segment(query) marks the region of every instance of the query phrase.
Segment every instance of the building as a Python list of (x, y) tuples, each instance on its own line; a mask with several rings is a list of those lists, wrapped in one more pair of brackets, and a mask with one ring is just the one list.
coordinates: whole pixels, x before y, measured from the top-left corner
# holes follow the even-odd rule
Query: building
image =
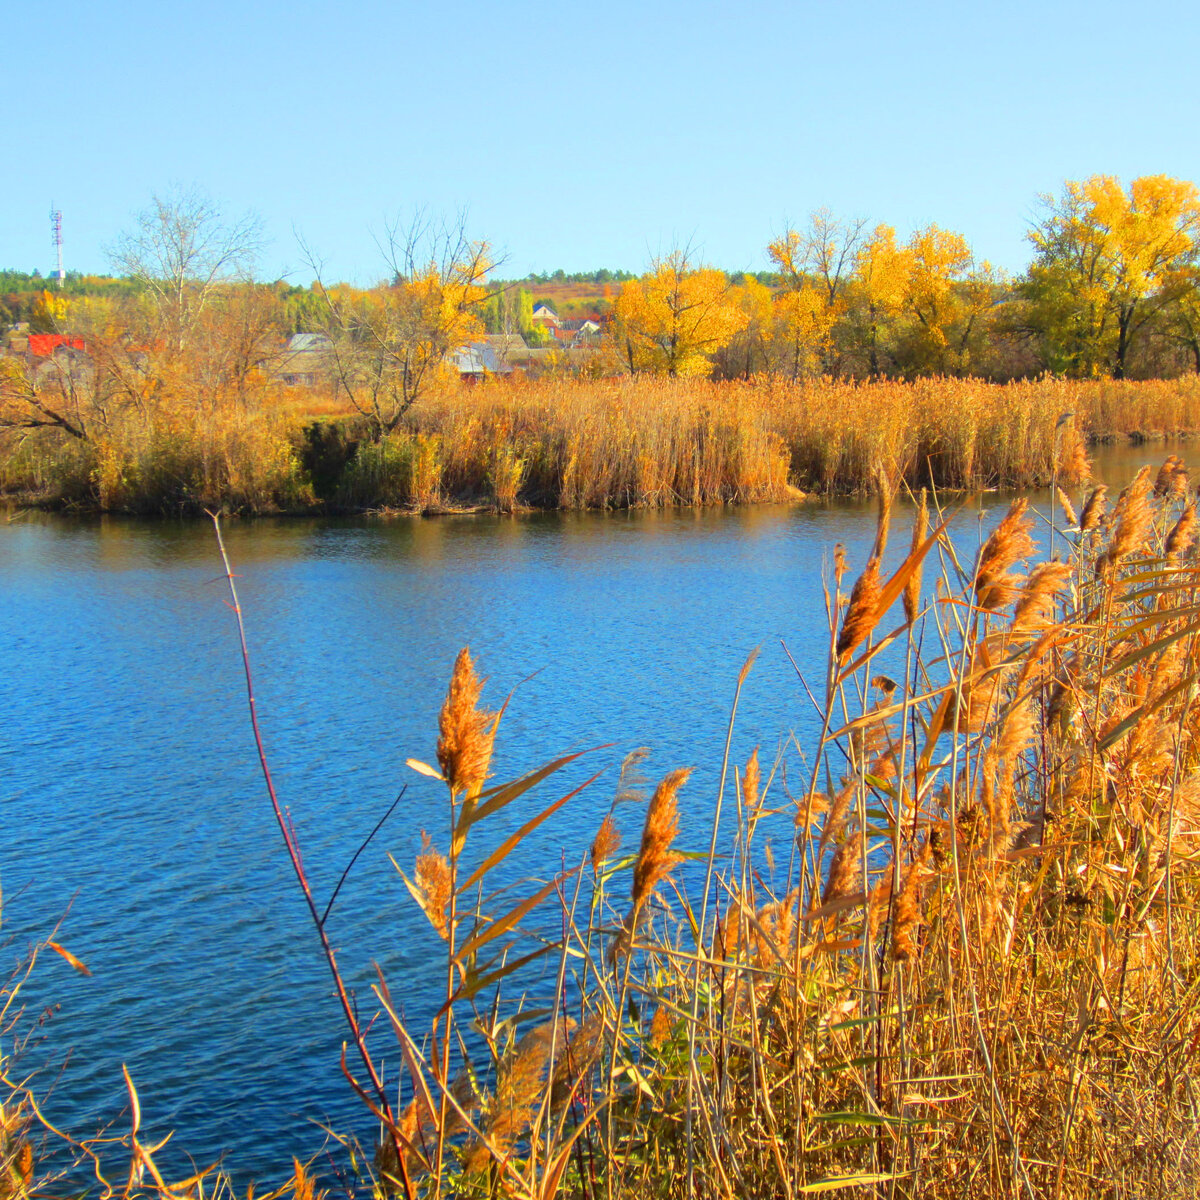
[(311, 387), (317, 384), (329, 372), (332, 344), (326, 333), (296, 333), (290, 337), (276, 367), (276, 374), (286, 385)]

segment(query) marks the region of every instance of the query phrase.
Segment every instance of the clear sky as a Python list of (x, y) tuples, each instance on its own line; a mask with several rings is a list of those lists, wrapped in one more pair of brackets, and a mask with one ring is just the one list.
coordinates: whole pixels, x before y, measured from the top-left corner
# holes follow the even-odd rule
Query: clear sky
[(61, 0), (10, 6), (4, 21), (5, 130), (0, 198), (0, 267), (48, 271), (53, 265), (48, 211), (61, 208), (67, 269), (105, 271), (108, 247), (156, 191), (197, 184), (228, 214), (259, 213), (270, 240), (259, 273), (309, 283), (296, 232), (318, 253), (328, 276), (370, 282), (384, 273), (374, 238), (389, 220), (419, 207), (452, 216), (465, 209), (470, 232), (499, 249), (508, 278), (534, 270), (643, 269), (651, 255), (690, 240), (705, 260), (730, 270), (767, 268), (765, 243), (817, 207), (895, 225), (902, 235), (930, 221), (965, 234), (978, 256), (1015, 271), (1028, 260), (1024, 235), (1042, 192), (1057, 191), (1065, 178), (1164, 173), (1200, 182), (1200, 8), (1193, 3), (1005, 0), (688, 3), (660, 0), (504, 5), (465, 0), (435, 3), (248, 0)]

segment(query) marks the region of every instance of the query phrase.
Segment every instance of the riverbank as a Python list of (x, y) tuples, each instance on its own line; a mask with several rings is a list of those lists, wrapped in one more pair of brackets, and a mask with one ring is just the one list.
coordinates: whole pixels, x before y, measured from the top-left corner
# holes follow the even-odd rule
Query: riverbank
[(0, 491), (18, 503), (90, 511), (175, 514), (221, 508), (244, 513), (351, 513), (384, 510), (430, 513), (465, 510), (648, 508), (789, 501), (806, 494), (851, 495), (871, 491), (881, 473), (914, 489), (1024, 488), (1082, 479), (1083, 447), (1094, 441), (1162, 439), (1200, 434), (1200, 379), (1131, 382), (1042, 380), (998, 385), (970, 379), (787, 384), (773, 379), (721, 383), (641, 377), (597, 380), (494, 380), (474, 386), (448, 382), (425, 397), (388, 436), (368, 440), (354, 414), (314, 395), (292, 392), (253, 407), (183, 410), (150, 404), (91, 428), (86, 440), (52, 429), (10, 438), (0, 449)]

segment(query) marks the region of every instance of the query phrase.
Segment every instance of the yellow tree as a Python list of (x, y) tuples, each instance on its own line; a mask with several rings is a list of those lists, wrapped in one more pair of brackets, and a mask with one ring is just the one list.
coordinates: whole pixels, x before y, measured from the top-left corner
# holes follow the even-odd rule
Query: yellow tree
[(1030, 328), (1043, 340), (1045, 356), (1080, 373), (1094, 373), (1106, 364), (1115, 378), (1125, 377), (1131, 348), (1141, 330), (1190, 286), (1189, 270), (1200, 258), (1200, 196), (1194, 184), (1162, 175), (1135, 178), (1126, 191), (1116, 177), (1099, 175), (1081, 182), (1067, 181), (1059, 198), (1043, 197), (1047, 214), (1029, 233), (1036, 254), (1024, 287)]
[(807, 286), (795, 291), (784, 291), (774, 300), (772, 351), (774, 369), (788, 376), (792, 381), (820, 373), (829, 357), (836, 311), (817, 287)]
[[(837, 365), (835, 327), (846, 311), (846, 294), (851, 282), (857, 254), (862, 243), (866, 220), (843, 221), (833, 216), (827, 208), (811, 213), (807, 228), (801, 232), (790, 228), (768, 245), (768, 255), (779, 271), (785, 291), (795, 294), (810, 293), (783, 306), (785, 319), (796, 329), (802, 324), (813, 324), (822, 330), (820, 349), (822, 369), (833, 373)], [(825, 311), (818, 313), (818, 302)]]
[(912, 268), (912, 257), (908, 247), (897, 246), (895, 228), (880, 223), (859, 247), (855, 255), (851, 303), (856, 315), (855, 324), (867, 358), (869, 374), (874, 378), (880, 374), (880, 337), (889, 324), (900, 314), (909, 291)]
[(758, 372), (769, 368), (774, 315), (772, 294), (770, 289), (752, 276), (747, 275), (730, 288), (730, 299), (745, 313), (746, 323), (716, 355), (718, 369), (723, 377), (748, 379)]
[(915, 320), (911, 367), (942, 372), (954, 367), (950, 328), (960, 316), (960, 299), (957, 284), (965, 278), (972, 265), (972, 255), (966, 240), (959, 234), (932, 224), (912, 234), (907, 246), (909, 268), (903, 306)]
[(713, 367), (712, 358), (750, 319), (732, 291), (724, 272), (708, 267), (692, 267), (688, 250), (683, 248), (652, 262), (650, 271), (638, 280), (624, 283), (613, 308), (614, 338), (630, 372), (651, 371), (674, 376), (707, 376)]

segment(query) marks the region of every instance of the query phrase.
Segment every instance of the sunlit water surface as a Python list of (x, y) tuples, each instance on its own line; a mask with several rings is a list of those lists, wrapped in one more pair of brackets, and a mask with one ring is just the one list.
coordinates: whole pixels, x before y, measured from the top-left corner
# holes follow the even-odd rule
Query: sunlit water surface
[[(404, 801), (352, 872), (329, 922), (342, 967), (367, 1009), (376, 962), (410, 1016), (429, 1013), (439, 944), (415, 910), (387, 856), (411, 864), (424, 828), (440, 836), (447, 820), (438, 786), (402, 765), (409, 755), (433, 762), (437, 713), (456, 651), (469, 642), (495, 704), (516, 688), (502, 726), (494, 773), (509, 777), (566, 750), (594, 747), (556, 783), (512, 806), (483, 834), (493, 842), (602, 766), (607, 772), (521, 847), (510, 875), (544, 875), (584, 853), (609, 802), (622, 755), (649, 746), (648, 774), (691, 765), (681, 845), (698, 850), (707, 840), (736, 675), (751, 650), (762, 649), (741, 699), (732, 751), (740, 763), (757, 743), (768, 762), (790, 736), (811, 748), (819, 723), (781, 642), (819, 690), (828, 638), (821, 580), (836, 541), (846, 543), (852, 571), (864, 564), (875, 526), (870, 506), (842, 504), (703, 511), (381, 521), (267, 520), (228, 523), (225, 539), (240, 579), (265, 745), (318, 896), (327, 897), (348, 859), (405, 782)], [(8, 697), (0, 744), (0, 879), (9, 963), (61, 918), (60, 940), (91, 968), (88, 979), (47, 954), (27, 988), (26, 1026), (55, 1004), (24, 1065), (68, 1063), (46, 1110), (81, 1134), (122, 1114), (122, 1062), (137, 1082), (149, 1133), (176, 1131), (172, 1146), (204, 1165), (223, 1154), (238, 1179), (279, 1179), (292, 1154), (308, 1157), (323, 1139), (313, 1120), (368, 1137), (372, 1128), (338, 1070), (344, 1029), (317, 944), (270, 814), (248, 726), (241, 666), (211, 526), (18, 515), (0, 530), (0, 633)], [(1099, 474), (1118, 485), (1162, 448), (1102, 451)], [(978, 540), (978, 496), (958, 518), (959, 538)], [(890, 561), (904, 553), (908, 513), (900, 507)], [(625, 810), (625, 842), (637, 842), (639, 812)], [(1006, 499), (984, 496), (987, 527)]]

